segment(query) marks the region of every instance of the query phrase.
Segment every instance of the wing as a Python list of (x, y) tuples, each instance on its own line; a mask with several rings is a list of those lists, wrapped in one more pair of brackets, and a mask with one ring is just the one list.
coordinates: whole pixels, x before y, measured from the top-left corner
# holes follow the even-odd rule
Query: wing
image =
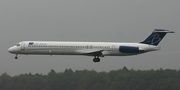
[(80, 54), (92, 56), (102, 56), (102, 52), (105, 50), (100, 49), (96, 50), (98, 49), (93, 49), (89, 50), (80, 50), (78, 51), (79, 53)]

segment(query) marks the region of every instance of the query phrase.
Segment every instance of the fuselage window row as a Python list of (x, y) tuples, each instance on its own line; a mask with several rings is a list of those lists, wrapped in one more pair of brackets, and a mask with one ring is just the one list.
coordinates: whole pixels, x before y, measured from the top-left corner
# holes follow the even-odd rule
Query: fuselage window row
[(57, 46), (49, 45), (45, 46), (37, 45), (28, 45), (28, 47), (55, 47), (68, 48), (111, 48), (108, 46)]

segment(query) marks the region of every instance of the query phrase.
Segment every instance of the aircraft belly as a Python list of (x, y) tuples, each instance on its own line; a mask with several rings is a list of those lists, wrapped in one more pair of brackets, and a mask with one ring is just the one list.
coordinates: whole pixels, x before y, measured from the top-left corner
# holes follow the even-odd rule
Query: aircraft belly
[[(86, 53), (90, 52), (89, 51), (89, 49), (84, 51), (83, 54), (82, 52), (80, 54), (79, 50), (76, 49), (68, 48), (33, 48), (35, 49), (29, 48), (31, 49), (27, 49), (23, 51), (19, 52), (19, 54), (31, 54), (46, 55), (87, 55)], [(118, 48), (116, 51), (116, 49), (113, 51), (102, 51), (102, 55), (105, 56), (126, 56), (133, 55), (137, 55), (137, 53), (125, 53), (119, 52)], [(90, 51), (92, 51), (91, 48)], [(82, 51), (84, 50), (80, 50), (81, 51)], [(94, 55), (89, 55), (92, 56)]]

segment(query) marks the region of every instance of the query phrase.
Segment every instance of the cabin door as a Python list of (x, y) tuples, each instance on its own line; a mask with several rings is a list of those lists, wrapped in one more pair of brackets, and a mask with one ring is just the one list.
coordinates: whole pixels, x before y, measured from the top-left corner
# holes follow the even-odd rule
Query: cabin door
[(115, 45), (112, 45), (112, 51), (115, 51)]
[(21, 43), (21, 50), (25, 50), (25, 43)]

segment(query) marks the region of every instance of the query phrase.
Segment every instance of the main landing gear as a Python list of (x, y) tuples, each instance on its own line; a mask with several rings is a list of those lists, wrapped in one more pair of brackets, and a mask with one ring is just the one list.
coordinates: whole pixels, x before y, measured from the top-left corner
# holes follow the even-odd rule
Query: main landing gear
[(94, 57), (93, 62), (100, 62), (100, 58), (95, 56), (95, 59)]
[(18, 59), (18, 55), (16, 53), (15, 59)]

